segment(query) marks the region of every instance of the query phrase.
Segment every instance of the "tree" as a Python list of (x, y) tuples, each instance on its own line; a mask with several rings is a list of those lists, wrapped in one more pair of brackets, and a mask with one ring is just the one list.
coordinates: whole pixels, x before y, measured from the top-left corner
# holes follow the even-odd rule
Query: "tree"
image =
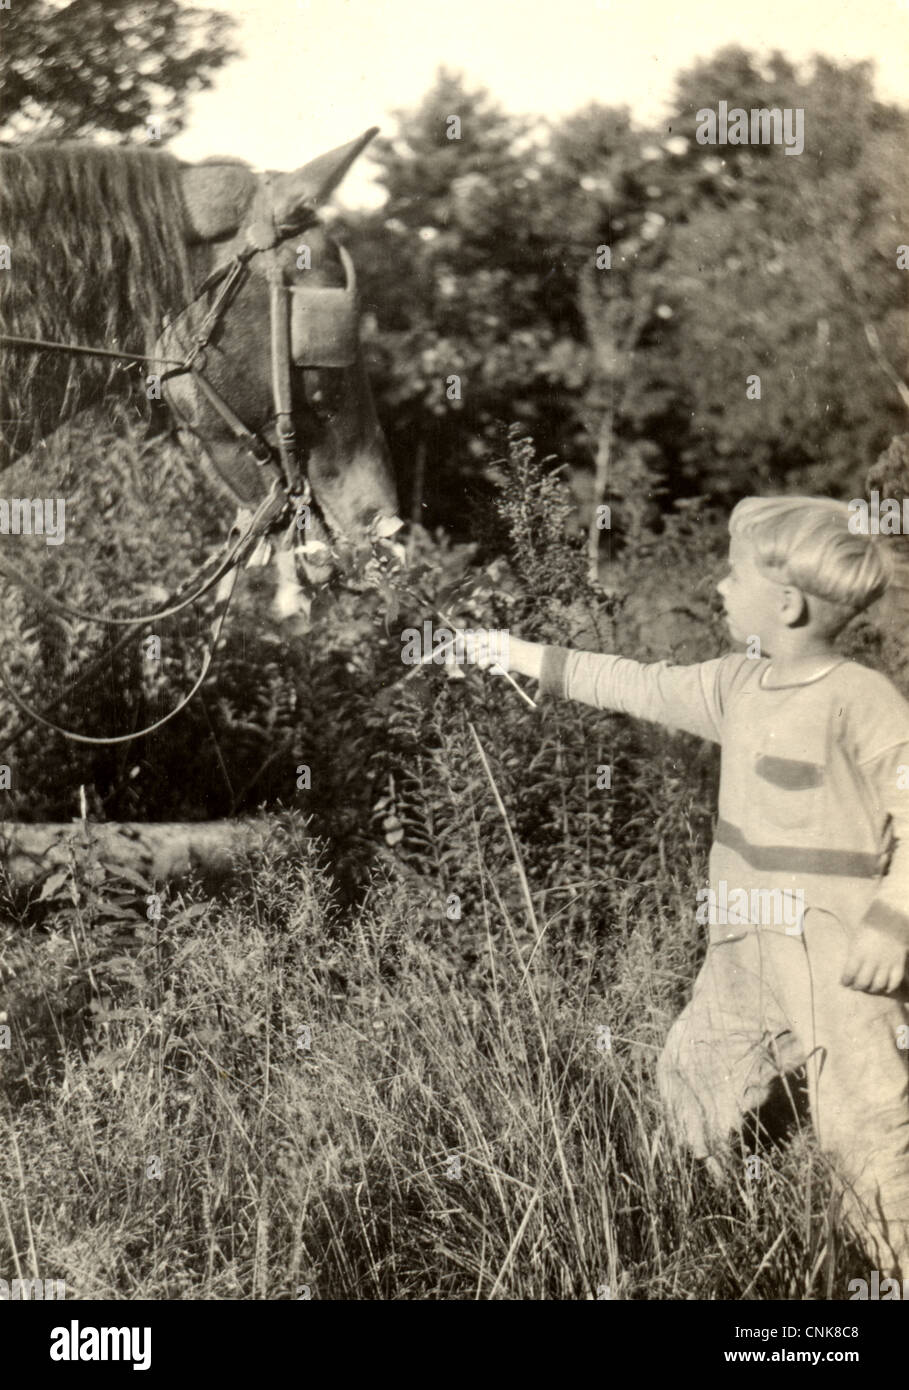
[[(376, 143), (379, 177), (387, 192), (386, 205), (356, 227), (356, 258), (367, 310), (374, 319), (375, 385), (383, 423), (401, 479), (411, 485), (411, 515), (464, 523), (464, 482), (484, 476), (489, 455), (501, 447), (500, 426), (519, 418), (546, 452), (568, 422), (567, 397), (554, 389), (547, 362), (558, 331), (575, 331), (579, 320), (559, 244), (553, 245), (541, 218), (536, 183), (539, 177), (531, 123), (503, 113), (485, 90), (470, 88), (459, 75), (442, 69), (417, 109), (398, 113), (399, 135)], [(433, 479), (424, 491), (433, 508), (423, 508), (422, 469)]]
[[(673, 466), (675, 442), (687, 427), (686, 386), (679, 368), (669, 282), (662, 272), (670, 223), (682, 220), (699, 200), (715, 196), (715, 179), (677, 157), (679, 142), (633, 128), (628, 112), (594, 104), (558, 125), (506, 116), (482, 90), (469, 90), (457, 75), (441, 71), (418, 109), (400, 114), (400, 137), (378, 144), (388, 202), (362, 230), (357, 260), (377, 324), (376, 390), (401, 474), (428, 458), (433, 475), (432, 495), (446, 522), (463, 519), (463, 481), (484, 472), (502, 421), (520, 420), (540, 449), (574, 465), (595, 459), (594, 505), (606, 495), (645, 496), (642, 510), (655, 511), (656, 479), (641, 459), (656, 458), (656, 474)], [(463, 401), (449, 403), (443, 385), (451, 372), (464, 377)], [(448, 140), (445, 125), (454, 113), (461, 117), (460, 139)], [(591, 572), (595, 567), (600, 533), (590, 525)], [(614, 258), (609, 272), (596, 264), (604, 244)]]
[(235, 23), (228, 15), (170, 0), (74, 0), (62, 5), (51, 0), (14, 0), (10, 8), (0, 12), (0, 139), (16, 142), (56, 138), (74, 139), (102, 132), (123, 142), (149, 138), (149, 122), (158, 122), (157, 135), (163, 145), (183, 128), (188, 97), (211, 86), (211, 76), (237, 53), (229, 41)]
[[(789, 487), (853, 495), (871, 459), (903, 425), (904, 413), (899, 391), (882, 368), (883, 361), (902, 364), (909, 279), (896, 265), (908, 213), (903, 163), (909, 122), (905, 113), (875, 100), (869, 64), (839, 66), (820, 58), (803, 78), (778, 52), (760, 70), (743, 50), (727, 49), (680, 75), (673, 132), (689, 138), (688, 162), (714, 171), (724, 203), (697, 205), (671, 239), (667, 272), (674, 287), (673, 306), (680, 320), (680, 356), (690, 396), (692, 427), (676, 454), (681, 486), (697, 477), (699, 490), (735, 497), (756, 487)], [(804, 110), (805, 152), (790, 158), (776, 145), (699, 146), (694, 139), (696, 110), (716, 107), (720, 98), (744, 109), (776, 107)], [(746, 380), (760, 377), (760, 397), (746, 395)]]
[[(594, 470), (593, 501), (623, 499), (617, 533), (634, 534), (672, 501), (706, 496), (727, 505), (746, 492), (769, 487), (853, 494), (869, 461), (901, 425), (908, 276), (897, 260), (909, 223), (902, 158), (909, 132), (908, 114), (876, 100), (868, 64), (840, 66), (819, 58), (803, 76), (779, 53), (760, 67), (746, 51), (733, 47), (680, 74), (675, 116), (660, 128), (638, 129), (625, 111), (593, 104), (558, 123), (511, 117), (454, 74), (442, 72), (418, 109), (400, 114), (401, 133), (378, 150), (388, 203), (357, 228), (357, 261), (373, 318), (374, 386), (399, 471), (405, 479), (425, 461), (435, 513), (420, 511), (421, 484), (414, 486), (415, 513), (464, 529), (463, 483), (487, 473), (498, 421), (521, 421), (541, 452)], [(705, 147), (696, 140), (696, 111), (724, 100), (744, 108), (804, 108), (805, 153), (789, 157), (779, 145)], [(444, 385), (452, 373), (462, 377), (462, 401), (447, 400)], [(448, 117), (461, 116), (460, 140), (447, 138)], [(600, 534), (590, 525), (591, 571), (598, 557)], [(761, 396), (747, 395), (749, 377), (760, 377)]]
[(664, 273), (672, 232), (700, 202), (715, 195), (714, 178), (697, 174), (684, 162), (687, 141), (632, 127), (629, 111), (592, 104), (563, 121), (553, 133), (540, 187), (551, 239), (562, 238), (583, 327), (581, 341), (558, 340), (552, 356), (575, 359), (575, 378), (581, 388), (576, 405), (594, 456), (594, 477), (588, 528), (588, 574), (595, 581), (599, 563), (599, 506), (607, 495), (623, 498), (623, 532), (632, 531), (655, 513), (662, 474), (673, 456), (658, 441), (673, 441), (684, 427), (686, 385), (678, 370), (677, 325), (672, 307), (672, 279)]

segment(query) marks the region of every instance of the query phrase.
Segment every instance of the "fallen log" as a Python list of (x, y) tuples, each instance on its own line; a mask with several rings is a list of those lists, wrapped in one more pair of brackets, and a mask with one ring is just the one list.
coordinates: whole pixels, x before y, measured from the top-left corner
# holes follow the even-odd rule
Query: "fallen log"
[(27, 823), (0, 822), (0, 866), (11, 889), (20, 890), (39, 886), (50, 875), (70, 866), (75, 855), (78, 862), (92, 858), (115, 871), (122, 866), (151, 884), (169, 882), (195, 873), (207, 883), (224, 880), (236, 873), (241, 852), (249, 846), (256, 830), (261, 835), (268, 825), (268, 821), (249, 819), (231, 821), (160, 823), (85, 823), (80, 820), (67, 823)]

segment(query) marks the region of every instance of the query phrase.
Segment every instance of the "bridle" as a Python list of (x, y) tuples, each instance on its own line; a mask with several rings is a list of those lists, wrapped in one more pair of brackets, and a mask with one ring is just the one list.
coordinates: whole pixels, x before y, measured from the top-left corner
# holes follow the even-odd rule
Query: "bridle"
[[(212, 272), (178, 314), (165, 316), (163, 340), (180, 338), (180, 329), (202, 297), (215, 290), (213, 301), (197, 329), (188, 325), (191, 346), (185, 358), (178, 362), (162, 359), (168, 370), (161, 375), (162, 382), (190, 373), (198, 389), (238, 442), (247, 449), (259, 467), (273, 465), (290, 504), (298, 504), (310, 491), (306, 474), (309, 449), (298, 440), (293, 420), (292, 369), (350, 368), (357, 362), (358, 326), (356, 279), (352, 260), (343, 245), (337, 247), (345, 277), (345, 288), (289, 286), (285, 281), (277, 253), (285, 242), (316, 223), (316, 208), (304, 204), (291, 225), (276, 225), (271, 204), (267, 216), (254, 221), (247, 231), (248, 246)], [(271, 390), (274, 413), (276, 446), (243, 422), (204, 372), (206, 350), (225, 313), (249, 275), (250, 262), (258, 255), (264, 256), (269, 293)], [(305, 295), (308, 311), (301, 324), (303, 341), (296, 357), (292, 357), (293, 295)]]
[[(161, 382), (188, 375), (238, 443), (250, 453), (259, 468), (272, 467), (276, 475), (269, 493), (242, 527), (236, 522), (221, 548), (157, 612), (121, 618), (87, 612), (55, 600), (6, 559), (0, 556), (0, 573), (24, 590), (39, 595), (49, 610), (62, 616), (126, 630), (108, 657), (128, 642), (134, 629), (178, 614), (217, 585), (215, 606), (199, 675), (187, 695), (166, 715), (141, 730), (115, 737), (91, 737), (63, 727), (32, 708), (13, 688), (4, 663), (0, 659), (0, 682), (16, 706), (29, 718), (73, 741), (104, 746), (129, 742), (161, 728), (186, 707), (208, 676), (242, 560), (251, 557), (265, 536), (278, 529), (304, 530), (312, 494), (307, 472), (309, 449), (298, 439), (293, 416), (292, 371), (355, 365), (358, 351), (358, 321), (354, 265), (344, 247), (337, 247), (345, 275), (346, 288), (289, 286), (285, 281), (278, 254), (285, 241), (317, 223), (316, 207), (304, 202), (289, 225), (276, 223), (267, 177), (260, 198), (265, 213), (247, 229), (247, 245), (208, 275), (191, 298), (175, 315), (165, 315), (160, 342), (180, 341), (182, 328), (191, 336), (191, 347), (181, 359), (1, 334), (0, 344), (22, 349), (53, 351), (148, 364)], [(236, 295), (249, 278), (251, 262), (259, 255), (265, 257), (269, 296), (271, 391), (274, 414), (275, 444), (245, 423), (205, 373), (206, 351)], [(213, 299), (197, 328), (190, 322), (199, 303), (212, 292)], [(293, 295), (303, 294), (308, 302), (306, 317), (294, 320)], [(294, 356), (291, 337), (295, 327), (303, 330), (301, 350)], [(216, 570), (203, 582), (202, 575), (213, 564)], [(15, 742), (24, 729), (5, 742)], [(88, 680), (98, 662), (83, 677)]]

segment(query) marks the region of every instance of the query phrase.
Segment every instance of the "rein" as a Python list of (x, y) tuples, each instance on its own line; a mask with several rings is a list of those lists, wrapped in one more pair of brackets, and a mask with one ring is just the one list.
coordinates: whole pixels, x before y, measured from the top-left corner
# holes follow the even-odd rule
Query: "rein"
[[(286, 506), (276, 483), (250, 520), (245, 530), (233, 544), (234, 527), (221, 549), (229, 551), (212, 577), (188, 598), (161, 612), (169, 616), (183, 610), (214, 585), (218, 584), (209, 637), (205, 645), (199, 674), (188, 692), (171, 711), (146, 727), (124, 735), (102, 737), (85, 735), (56, 723), (30, 706), (12, 686), (5, 662), (0, 656), (0, 683), (16, 707), (31, 720), (74, 742), (99, 746), (110, 746), (127, 743), (156, 731), (168, 723), (190, 703), (208, 676), (236, 584), (239, 564), (243, 556), (270, 528), (283, 512)], [(120, 620), (88, 616), (91, 621), (112, 625), (119, 622), (133, 627), (147, 623), (156, 615)], [(39, 587), (28, 582), (24, 586), (43, 594)], [(81, 612), (57, 605), (69, 614)], [(127, 632), (119, 645), (129, 637)], [(207, 564), (218, 560), (216, 555)]]
[[(165, 315), (163, 331), (173, 330), (205, 294), (216, 288), (214, 299), (192, 338), (192, 344), (184, 359), (173, 359), (1, 333), (0, 344), (31, 350), (55, 351), (165, 367), (161, 381), (190, 374), (205, 399), (259, 466), (273, 465), (277, 475), (271, 490), (236, 541), (236, 523), (218, 554), (210, 559), (158, 611), (133, 618), (93, 614), (55, 600), (8, 561), (0, 557), (0, 570), (8, 581), (33, 594), (58, 615), (111, 627), (136, 628), (181, 613), (218, 584), (209, 638), (204, 649), (201, 670), (191, 689), (169, 713), (140, 731), (113, 737), (90, 737), (59, 725), (33, 709), (13, 688), (5, 665), (0, 658), (0, 682), (17, 708), (30, 719), (75, 742), (107, 746), (127, 743), (163, 727), (190, 703), (208, 675), (236, 583), (240, 561), (271, 530), (279, 526), (289, 511), (295, 519), (312, 498), (305, 467), (309, 453), (298, 445), (292, 411), (291, 296), (278, 260), (277, 249), (301, 228), (277, 227), (272, 216), (248, 229), (249, 246), (212, 272), (176, 316)], [(269, 295), (271, 378), (276, 447), (242, 420), (204, 373), (205, 351), (237, 291), (248, 277), (250, 261), (258, 254), (265, 255)], [(352, 262), (343, 247), (339, 249), (349, 287), (353, 285)], [(218, 567), (204, 583), (197, 584), (201, 575), (214, 562)], [(311, 291), (314, 296), (354, 292)], [(181, 599), (181, 589), (199, 584)], [(303, 361), (302, 367), (321, 364)]]

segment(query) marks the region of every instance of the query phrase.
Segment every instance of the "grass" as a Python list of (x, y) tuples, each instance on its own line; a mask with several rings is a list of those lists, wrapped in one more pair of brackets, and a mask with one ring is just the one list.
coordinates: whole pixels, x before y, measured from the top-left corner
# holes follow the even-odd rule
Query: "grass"
[[(242, 882), (229, 902), (172, 898), (156, 923), (125, 906), (129, 891), (92, 860), (73, 866), (66, 903), (44, 927), (8, 929), (2, 955), (12, 1046), (3, 1058), (0, 1166), (2, 1264), (17, 1275), (65, 1278), (69, 1297), (111, 1299), (743, 1299), (844, 1297), (846, 1280), (864, 1265), (837, 1231), (824, 1164), (807, 1133), (766, 1155), (759, 1182), (748, 1178), (745, 1153), (732, 1156), (717, 1181), (672, 1147), (653, 1085), (658, 1050), (694, 969), (698, 947), (687, 876), (666, 886), (665, 904), (643, 913), (634, 886), (622, 890), (608, 931), (559, 933), (560, 910), (527, 884), (515, 838), (511, 863), (490, 863), (473, 821), (477, 907), (469, 918), (448, 921), (410, 878), (382, 875), (357, 906), (339, 907), (319, 844), (294, 820), (251, 843)], [(465, 936), (478, 948), (465, 968)]]

